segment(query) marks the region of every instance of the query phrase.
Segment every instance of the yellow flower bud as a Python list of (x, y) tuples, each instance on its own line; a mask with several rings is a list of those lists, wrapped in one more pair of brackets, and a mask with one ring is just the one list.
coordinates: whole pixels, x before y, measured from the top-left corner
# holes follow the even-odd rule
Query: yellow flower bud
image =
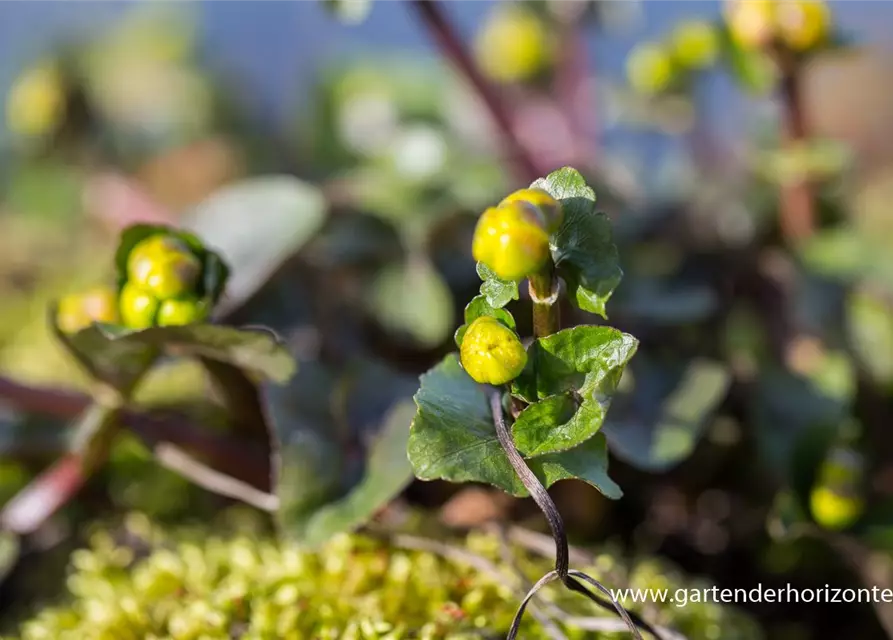
[(133, 283), (128, 283), (123, 287), (119, 296), (119, 302), (120, 314), (124, 325), (133, 329), (145, 329), (154, 325), (160, 302), (150, 293), (143, 290)]
[(667, 89), (675, 79), (676, 69), (670, 54), (664, 46), (653, 43), (644, 43), (634, 48), (627, 59), (626, 68), (628, 82), (633, 89), (639, 93), (646, 95), (656, 95)]
[(176, 237), (162, 234), (157, 234), (144, 239), (133, 248), (128, 258), (128, 277), (130, 281), (152, 294), (159, 299), (167, 299), (190, 293), (194, 287), (201, 273), (201, 264), (197, 257), (189, 250), (188, 246)]
[(484, 263), (499, 277), (505, 280), (519, 281), (541, 269), (550, 258), (549, 236), (543, 225), (542, 221), (530, 207), (522, 203), (512, 203), (501, 207), (487, 209), (480, 218), (474, 233), (472, 252), (475, 260)]
[(523, 370), (527, 361), (527, 352), (516, 334), (493, 317), (483, 315), (472, 322), (464, 335), (460, 349), (460, 360), (465, 371), (478, 383), (497, 385), (504, 384), (516, 378)]
[(164, 300), (161, 302), (158, 312), (156, 321), (158, 326), (173, 326), (193, 324), (200, 322), (207, 317), (207, 305), (196, 298), (191, 297)]
[(516, 82), (530, 78), (543, 69), (549, 61), (549, 48), (547, 31), (540, 19), (528, 10), (515, 7), (501, 7), (494, 12), (477, 35), (474, 45), (475, 57), (485, 75), (498, 82)]
[(673, 56), (682, 66), (695, 69), (700, 69), (708, 67), (716, 62), (720, 48), (719, 36), (714, 25), (705, 21), (695, 20), (680, 23), (673, 31), (671, 38)]
[(540, 216), (546, 229), (550, 233), (555, 233), (560, 227), (563, 221), (563, 211), (561, 203), (544, 190), (536, 188), (527, 188), (516, 191), (505, 198), (498, 206), (500, 207), (520, 202), (532, 205)]
[(775, 0), (732, 0), (726, 4), (725, 17), (731, 36), (740, 46), (750, 49), (760, 48), (769, 44), (775, 36)]
[(864, 503), (861, 497), (844, 495), (827, 486), (818, 486), (813, 489), (810, 495), (810, 506), (814, 520), (823, 527), (832, 530), (843, 530), (854, 524), (861, 516), (864, 510)]
[(94, 322), (110, 323), (117, 323), (119, 319), (116, 294), (110, 287), (98, 286), (79, 294), (72, 294), (64, 297), (59, 301), (56, 320), (60, 330), (66, 333), (75, 333), (87, 327)]
[(820, 44), (827, 38), (831, 20), (830, 12), (825, 2), (818, 0), (789, 0), (778, 4), (776, 11), (777, 30), (781, 39), (787, 46), (796, 51), (806, 51)]
[(8, 96), (6, 108), (6, 118), (9, 129), (18, 134), (26, 136), (41, 136), (51, 133), (61, 122), (65, 115), (66, 101), (63, 79), (56, 65), (49, 63), (44, 63), (27, 71), (15, 82)]

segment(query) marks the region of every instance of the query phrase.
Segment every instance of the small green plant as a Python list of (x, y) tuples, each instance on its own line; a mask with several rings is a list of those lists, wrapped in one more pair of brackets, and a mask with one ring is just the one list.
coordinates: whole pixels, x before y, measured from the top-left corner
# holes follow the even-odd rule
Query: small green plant
[[(556, 567), (540, 579), (522, 602), (507, 638), (515, 638), (527, 603), (540, 587), (554, 580), (609, 607), (613, 606), (638, 639), (640, 627), (653, 632), (645, 622), (632, 619), (617, 601), (599, 599), (584, 586), (585, 582), (607, 595), (611, 592), (593, 578), (569, 567), (567, 540), (561, 518), (545, 488), (559, 480), (577, 477), (593, 485), (609, 498), (620, 498), (621, 491), (608, 475), (606, 439), (599, 431), (625, 367), (639, 346), (634, 337), (607, 326), (578, 326), (561, 330), (559, 312), (562, 295), (582, 310), (605, 316), (605, 305), (622, 276), (608, 218), (595, 210), (595, 194), (578, 171), (565, 167), (515, 193), (481, 215), (473, 237), (473, 251), (482, 280), (481, 291), (465, 308), (465, 324), (455, 333), (461, 356), (450, 355), (421, 378), (421, 387), (415, 398), (418, 410), (412, 424), (408, 452), (416, 476), (424, 480), (443, 479), (455, 482), (487, 482), (517, 496), (531, 495), (547, 517), (556, 543)], [(505, 306), (519, 296), (519, 282), (526, 280), (533, 305), (534, 339), (526, 350), (516, 332), (516, 322)]]

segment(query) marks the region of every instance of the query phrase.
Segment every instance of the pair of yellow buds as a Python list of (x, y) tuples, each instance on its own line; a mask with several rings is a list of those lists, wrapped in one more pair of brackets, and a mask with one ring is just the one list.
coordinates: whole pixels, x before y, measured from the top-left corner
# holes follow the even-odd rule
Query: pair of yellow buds
[[(563, 211), (560, 203), (542, 189), (529, 188), (520, 190), (508, 196), (496, 207), (487, 209), (480, 218), (474, 234), (472, 252), (475, 259), (486, 265), (502, 280), (519, 281), (543, 269), (551, 259), (550, 248), (550, 235), (556, 232), (563, 222)], [(494, 317), (484, 315), (474, 320), (466, 330), (460, 348), (460, 360), (465, 371), (476, 381), (484, 384), (499, 385), (507, 383), (519, 375), (527, 363), (527, 353), (517, 334)]]
[(767, 46), (774, 42), (779, 42), (794, 51), (801, 52), (813, 49), (828, 39), (831, 29), (831, 15), (828, 5), (822, 0), (727, 0), (725, 11), (727, 24), (732, 37), (742, 46), (748, 48), (759, 48)]

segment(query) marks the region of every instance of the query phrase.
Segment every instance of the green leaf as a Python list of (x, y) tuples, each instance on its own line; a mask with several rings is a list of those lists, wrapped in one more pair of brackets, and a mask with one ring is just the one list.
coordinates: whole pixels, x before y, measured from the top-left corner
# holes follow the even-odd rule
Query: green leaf
[(775, 86), (779, 76), (779, 72), (776, 64), (768, 54), (760, 50), (749, 49), (740, 45), (725, 27), (722, 30), (725, 59), (729, 67), (731, 74), (746, 91), (752, 94), (760, 95), (768, 93)]
[(370, 446), (366, 468), (362, 479), (349, 493), (339, 500), (323, 506), (307, 522), (303, 540), (307, 545), (315, 546), (324, 543), (337, 533), (352, 530), (363, 524), (378, 510), (396, 497), (412, 479), (412, 471), (407, 459), (406, 450), (408, 435), (408, 427), (412, 420), (415, 410), (413, 403), (407, 399), (393, 406), (384, 420), (382, 429)]
[(623, 273), (619, 265), (618, 253), (613, 241), (611, 222), (605, 214), (594, 212), (595, 194), (580, 173), (569, 167), (564, 167), (533, 183), (532, 187), (544, 189), (561, 202), (564, 212), (564, 222), (552, 239), (552, 256), (560, 276), (565, 280), (570, 298), (580, 309), (606, 317), (605, 305), (622, 278)]
[(284, 261), (296, 252), (313, 236), (323, 223), (326, 211), (325, 199), (318, 189), (289, 176), (266, 176), (247, 180), (220, 190), (198, 206), (186, 219), (185, 226), (203, 240), (206, 245), (219, 253), (232, 269), (232, 275), (227, 286), (227, 294), (221, 305), (225, 311), (237, 307), (250, 297), (280, 266)]
[(159, 350), (170, 355), (206, 358), (230, 364), (275, 382), (284, 382), (290, 378), (295, 368), (294, 360), (276, 336), (268, 330), (257, 328), (241, 328), (204, 324), (182, 326), (158, 327), (134, 331), (111, 325), (93, 325), (73, 335), (59, 334), (60, 339), (94, 377), (120, 390), (125, 390), (142, 376), (148, 363), (154, 360)]
[(486, 316), (493, 317), (512, 330), (516, 329), (515, 321), (511, 313), (503, 309), (492, 307), (484, 295), (479, 295), (472, 299), (465, 308), (464, 313), (464, 324), (459, 327), (456, 332), (454, 337), (457, 347), (461, 347), (461, 343), (468, 326), (475, 320), (480, 317)]
[(274, 430), (277, 460), (274, 485), (281, 504), (277, 519), (281, 530), (289, 537), (309, 545), (319, 545), (336, 533), (351, 530), (364, 523), (401, 491), (413, 477), (405, 454), (414, 405), (409, 401), (416, 384), (412, 378), (397, 373), (380, 363), (362, 360), (352, 364), (344, 375), (334, 372), (315, 362), (302, 363), (301, 370), (288, 388), (269, 388), (264, 390), (267, 412)]
[(690, 455), (696, 446), (711, 415), (726, 395), (731, 379), (730, 371), (721, 363), (699, 358), (689, 363), (656, 364), (650, 361), (637, 359), (626, 373), (630, 376), (620, 384), (620, 389), (629, 384), (632, 389), (619, 392), (603, 429), (613, 453), (635, 467), (652, 472), (662, 472), (681, 462)]
[(893, 388), (893, 314), (893, 309), (882, 301), (864, 292), (853, 292), (848, 301), (847, 329), (849, 340), (857, 357), (875, 382), (886, 388)]
[(492, 308), (501, 308), (508, 304), (510, 301), (519, 299), (519, 291), (517, 282), (504, 280), (498, 277), (489, 267), (484, 264), (479, 262), (476, 267), (477, 273), (483, 282), (480, 288), (481, 293), (485, 298)]
[(631, 336), (609, 327), (579, 326), (538, 339), (530, 349), (530, 359), (534, 359), (536, 394), (542, 401), (532, 405), (521, 412), (513, 428), (516, 445), (523, 455), (534, 456), (570, 449), (591, 438), (601, 427), (625, 367), (636, 351), (639, 342)]
[(372, 0), (324, 0), (323, 5), (331, 15), (343, 23), (351, 25), (359, 24), (365, 21), (371, 11), (372, 5)]
[[(485, 482), (500, 488), (515, 496), (529, 495), (512, 468), (498, 441), (484, 387), (477, 384), (463, 371), (455, 354), (451, 354), (435, 367), (421, 377), (421, 386), (415, 397), (417, 412), (412, 424), (407, 450), (415, 475), (422, 480), (444, 479), (453, 482)], [(598, 436), (571, 450), (542, 456), (530, 461), (529, 466), (546, 488), (561, 479), (578, 478), (596, 487), (609, 498), (617, 499), (622, 493), (607, 474), (607, 452), (605, 438)]]
[(203, 278), (197, 295), (215, 305), (226, 287), (229, 276), (229, 267), (217, 253), (208, 249), (197, 235), (171, 226), (141, 223), (130, 226), (122, 232), (114, 259), (119, 288), (128, 280), (127, 265), (130, 253), (137, 244), (148, 237), (158, 234), (170, 234), (182, 240), (201, 261)]
[(398, 335), (407, 335), (422, 347), (433, 348), (442, 343), (454, 325), (452, 294), (439, 272), (424, 257), (402, 264), (389, 266), (379, 273), (372, 285), (368, 303), (371, 312), (385, 328)]

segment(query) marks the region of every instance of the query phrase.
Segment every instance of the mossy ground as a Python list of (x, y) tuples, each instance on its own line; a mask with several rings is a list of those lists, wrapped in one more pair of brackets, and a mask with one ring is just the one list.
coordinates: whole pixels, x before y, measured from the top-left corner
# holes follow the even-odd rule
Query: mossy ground
[[(498, 575), (434, 553), (399, 548), (385, 541), (361, 535), (340, 536), (316, 552), (270, 539), (256, 528), (209, 532), (206, 528), (163, 531), (142, 515), (133, 515), (119, 528), (100, 528), (90, 538), (90, 546), (71, 555), (66, 602), (45, 608), (20, 626), (20, 640), (191, 640), (406, 639), (503, 638), (519, 600), (518, 569), (533, 580), (548, 569), (548, 561), (511, 548), (512, 567), (507, 566), (502, 542), (493, 534), (473, 533), (455, 547), (491, 562)], [(640, 605), (639, 612), (652, 622), (673, 627), (692, 639), (758, 639), (756, 627), (736, 609), (700, 603), (681, 608), (665, 605)], [(671, 568), (650, 560), (625, 565), (612, 554), (600, 554), (585, 569), (615, 587), (668, 588), (695, 586)], [(556, 606), (574, 616), (608, 615), (581, 598), (555, 587), (544, 591), (553, 614)], [(567, 638), (628, 638), (628, 634), (586, 632), (567, 625)], [(537, 639), (547, 637), (538, 623), (529, 616), (519, 637)], [(568, 615), (555, 616), (560, 623)]]

